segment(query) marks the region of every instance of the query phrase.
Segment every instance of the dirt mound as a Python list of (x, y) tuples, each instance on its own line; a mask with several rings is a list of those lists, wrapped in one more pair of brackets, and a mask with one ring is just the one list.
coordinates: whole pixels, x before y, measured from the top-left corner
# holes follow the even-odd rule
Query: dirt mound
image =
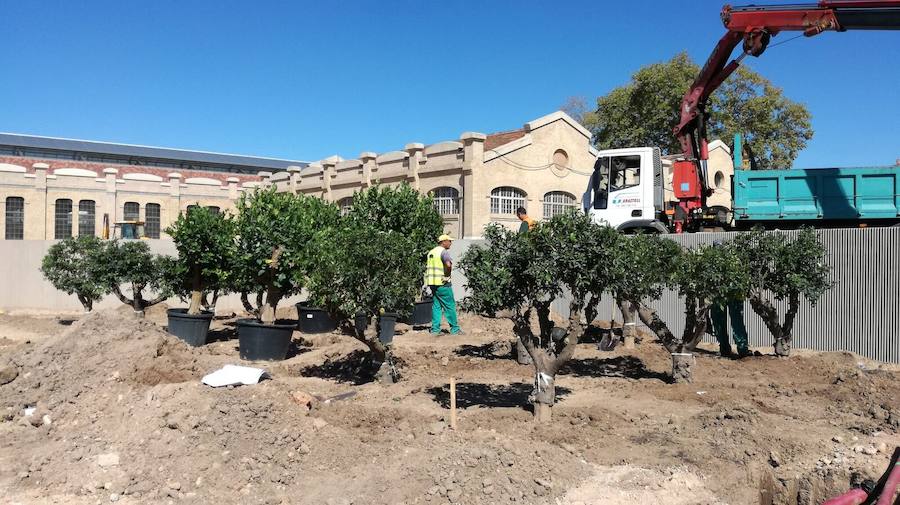
[[(412, 328), (394, 337), (403, 380), (387, 387), (358, 379), (366, 360), (359, 343), (343, 335), (295, 336), (295, 352), (284, 362), (261, 364), (273, 377), (254, 386), (212, 389), (199, 383), (200, 377), (228, 363), (240, 364), (232, 321), (214, 320), (210, 344), (192, 349), (164, 332), (162, 314), (138, 320), (126, 309), (89, 314), (61, 331), (58, 322), (39, 327), (45, 336), (0, 347), (0, 494), (28, 503), (145, 503), (445, 504), (731, 503), (810, 505), (847, 488), (854, 475), (870, 478), (882, 472), (891, 449), (900, 443), (900, 373), (844, 353), (801, 353), (788, 359), (761, 357), (737, 361), (698, 352), (694, 384), (670, 384), (663, 380), (671, 358), (654, 342), (602, 354), (593, 344), (579, 345), (575, 360), (557, 377), (558, 402), (551, 425), (535, 425), (526, 407), (534, 372), (511, 359), (508, 322), (463, 315), (466, 336), (433, 335)], [(459, 429), (448, 428), (449, 378), (455, 377)], [(29, 326), (25, 320), (15, 320), (11, 331)]]

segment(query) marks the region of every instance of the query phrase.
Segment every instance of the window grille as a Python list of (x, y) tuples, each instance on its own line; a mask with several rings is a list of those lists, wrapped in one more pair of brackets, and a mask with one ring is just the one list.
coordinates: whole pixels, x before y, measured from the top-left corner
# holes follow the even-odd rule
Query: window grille
[(216, 206), (208, 206), (207, 208), (213, 213), (215, 214), (219, 214), (221, 210), (220, 207)]
[(124, 208), (123, 217), (124, 221), (140, 221), (140, 205), (135, 202), (127, 202), (124, 204)]
[(492, 214), (515, 214), (517, 207), (525, 207), (525, 193), (520, 189), (512, 187), (497, 187), (491, 193), (491, 201), (490, 210)]
[(431, 192), (436, 210), (442, 215), (459, 215), (459, 193), (457, 189), (450, 187), (440, 187), (435, 189)]
[(95, 236), (95, 202), (92, 200), (79, 200), (78, 225), (78, 236)]
[(552, 191), (544, 194), (543, 205), (543, 218), (549, 219), (556, 215), (561, 214), (569, 210), (577, 207), (575, 196), (565, 192), (559, 191)]
[(148, 203), (145, 207), (146, 220), (145, 223), (145, 233), (149, 239), (160, 239), (160, 204)]
[(345, 197), (339, 201), (338, 205), (340, 209), (340, 213), (342, 216), (347, 215), (350, 211), (352, 207), (353, 203), (353, 197)]
[(54, 238), (58, 240), (72, 237), (72, 200), (68, 199), (57, 199), (55, 205), (55, 231)]
[(24, 236), (24, 198), (20, 197), (7, 197), (5, 207), (5, 240), (23, 240)]

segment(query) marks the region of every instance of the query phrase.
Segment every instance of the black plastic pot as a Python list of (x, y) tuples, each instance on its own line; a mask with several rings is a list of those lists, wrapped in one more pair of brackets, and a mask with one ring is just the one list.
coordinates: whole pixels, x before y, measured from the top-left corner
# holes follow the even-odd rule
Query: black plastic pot
[(379, 340), (385, 344), (391, 344), (394, 336), (397, 319), (397, 314), (393, 313), (385, 313), (380, 316), (378, 320), (379, 328)]
[(188, 344), (195, 347), (201, 346), (205, 344), (213, 313), (209, 311), (203, 311), (199, 314), (195, 315), (191, 315), (187, 314), (188, 309), (184, 308), (167, 309), (168, 321), (168, 333), (176, 336)]
[(313, 307), (309, 307), (302, 302), (296, 304), (298, 315), (298, 327), (301, 332), (311, 334), (333, 332), (337, 327), (337, 322), (324, 309)]
[(354, 320), (354, 324), (357, 331), (361, 333), (365, 331), (369, 325), (370, 319), (369, 315), (364, 312), (360, 312), (355, 315)]
[(240, 359), (253, 361), (264, 360), (285, 360), (291, 341), (292, 334), (297, 326), (291, 322), (281, 322), (271, 325), (261, 323), (254, 319), (242, 319), (237, 321)]
[(409, 317), (405, 317), (401, 322), (414, 326), (430, 325), (432, 318), (432, 309), (433, 299), (429, 297), (414, 303), (412, 310)]

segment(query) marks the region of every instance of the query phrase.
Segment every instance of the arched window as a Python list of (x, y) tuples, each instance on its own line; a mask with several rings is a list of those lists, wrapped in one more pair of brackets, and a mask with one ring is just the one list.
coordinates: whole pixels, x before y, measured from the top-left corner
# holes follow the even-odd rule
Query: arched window
[(504, 186), (496, 188), (491, 192), (490, 207), (491, 214), (515, 214), (517, 207), (525, 207), (525, 192), (517, 188)]
[(78, 236), (95, 236), (95, 202), (92, 200), (79, 200), (78, 223)]
[(72, 236), (72, 200), (68, 199), (57, 199), (55, 205), (55, 231), (54, 238), (58, 240), (69, 238)]
[(722, 171), (716, 171), (714, 178), (714, 184), (717, 189), (722, 189), (724, 184), (724, 175)]
[(149, 239), (160, 239), (160, 205), (155, 203), (147, 203), (145, 207), (146, 220), (145, 225), (145, 233)]
[(345, 197), (338, 202), (338, 207), (339, 205), (341, 215), (347, 215), (350, 211), (352, 207), (353, 203), (353, 197)]
[(5, 240), (23, 240), (24, 236), (24, 198), (20, 197), (7, 197), (5, 203)]
[(574, 195), (561, 191), (552, 191), (545, 194), (543, 200), (543, 218), (549, 219), (556, 215), (561, 214), (571, 209), (577, 208), (576, 199)]
[(123, 221), (139, 221), (140, 207), (139, 203), (135, 202), (127, 202), (124, 204)]
[(216, 206), (209, 206), (207, 207), (212, 213), (217, 214), (219, 214), (221, 211), (220, 207)]
[(450, 187), (440, 187), (431, 191), (431, 194), (434, 200), (434, 204), (437, 211), (442, 215), (459, 215), (459, 192), (457, 189)]

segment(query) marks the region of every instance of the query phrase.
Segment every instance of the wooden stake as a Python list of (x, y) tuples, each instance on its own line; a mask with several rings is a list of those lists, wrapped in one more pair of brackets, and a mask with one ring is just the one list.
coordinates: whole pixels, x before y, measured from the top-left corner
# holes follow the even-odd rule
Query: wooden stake
[(456, 382), (454, 377), (450, 377), (450, 428), (456, 430)]

